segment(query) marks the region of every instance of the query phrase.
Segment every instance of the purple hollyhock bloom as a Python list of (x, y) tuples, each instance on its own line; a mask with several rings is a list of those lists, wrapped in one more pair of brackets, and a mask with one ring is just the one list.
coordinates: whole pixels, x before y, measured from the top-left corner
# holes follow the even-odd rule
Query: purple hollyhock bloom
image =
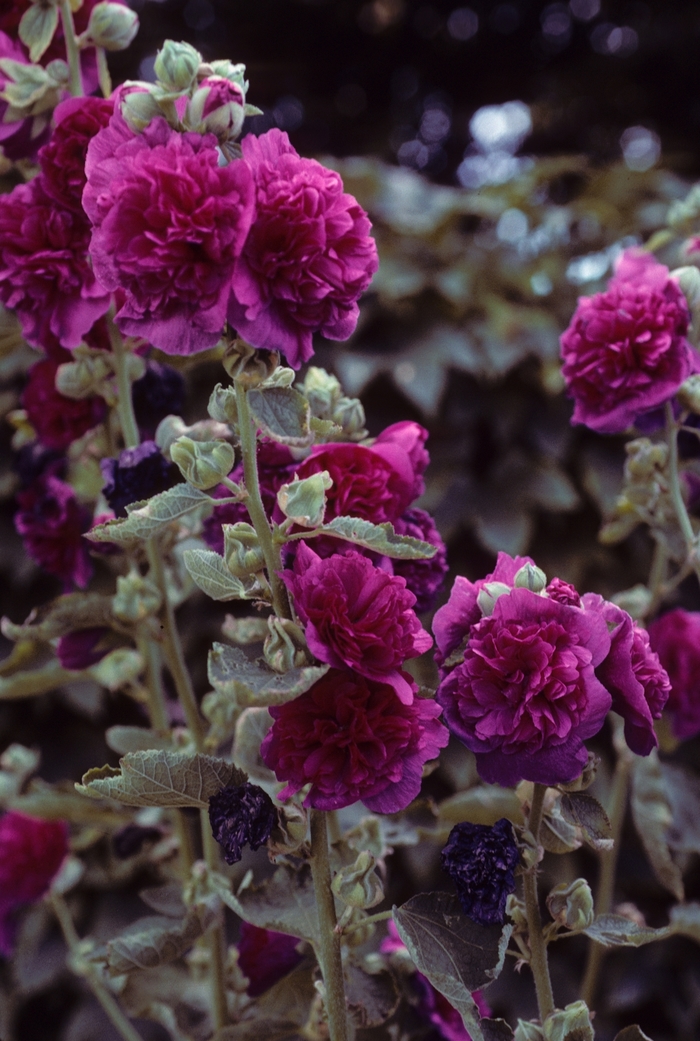
[(242, 785), (226, 787), (209, 798), (209, 818), (214, 838), (222, 848), (226, 863), (233, 864), (241, 860), (243, 848), (247, 844), (254, 851), (267, 842), (271, 832), (278, 822), (278, 812), (270, 798), (261, 787), (246, 782)]
[(247, 992), (250, 997), (256, 997), (263, 993), (288, 974), (303, 960), (303, 955), (297, 950), (300, 940), (293, 936), (258, 927), (241, 920), (238, 948), (238, 965), (249, 981)]
[(243, 158), (253, 173), (256, 195), (256, 216), (234, 273), (228, 319), (243, 338), (256, 347), (281, 351), (295, 370), (313, 355), (312, 335), (318, 331), (328, 339), (345, 340), (353, 333), (359, 316), (358, 298), (369, 285), (378, 267), (377, 251), (367, 214), (352, 196), (344, 192), (340, 175), (314, 160), (300, 157), (284, 132), (274, 128), (259, 137), (248, 135), (242, 141)]
[(610, 637), (602, 614), (563, 604), (520, 587), (497, 598), (492, 614), (471, 625), (462, 662), (449, 671), (445, 670), (436, 697), (444, 709), (447, 726), (476, 756), (478, 772), (483, 780), (509, 787), (524, 779), (549, 785), (569, 782), (579, 775), (588, 760), (584, 740), (598, 733), (613, 700), (594, 672), (610, 651)]
[(192, 354), (215, 346), (223, 331), (235, 262), (243, 247), (255, 213), (255, 193), (250, 168), (240, 159), (219, 167), (216, 137), (210, 134), (177, 133), (159, 116), (140, 134), (133, 134), (117, 109), (109, 123), (89, 143), (86, 166), (87, 184), (81, 201), (94, 227), (89, 251), (97, 277), (111, 291), (120, 290), (121, 307), (115, 318), (122, 333), (143, 337), (168, 354)]
[(423, 510), (415, 507), (408, 510), (395, 522), (394, 527), (397, 534), (416, 538), (429, 543), (437, 548), (436, 554), (431, 558), (412, 560), (395, 559), (391, 561), (394, 574), (405, 579), (408, 590), (416, 596), (415, 611), (424, 612), (431, 609), (448, 573), (447, 550), (430, 514)]
[(105, 627), (94, 627), (74, 631), (61, 637), (58, 642), (56, 649), (57, 658), (63, 668), (76, 671), (86, 669), (100, 661), (113, 648), (103, 642), (104, 638), (112, 631)]
[(23, 905), (37, 901), (45, 894), (68, 853), (68, 828), (64, 822), (37, 819), (11, 810), (0, 817), (0, 954), (7, 956), (12, 954), (14, 931), (13, 915), (15, 911)]
[(71, 97), (58, 105), (54, 112), (54, 128), (50, 141), (41, 149), (38, 157), (41, 170), (41, 182), (46, 195), (62, 207), (76, 211), (84, 218), (81, 199), (86, 182), (85, 165), (88, 146), (93, 137), (108, 124), (114, 110), (114, 100), (94, 97)]
[(21, 447), (15, 454), (12, 466), (18, 476), (21, 488), (25, 489), (41, 477), (47, 474), (60, 478), (64, 478), (67, 467), (67, 463), (64, 453), (48, 449), (38, 441), (34, 441)]
[[(76, 400), (63, 395), (56, 389), (56, 374), (62, 361), (55, 358), (48, 358), (34, 364), (29, 372), (29, 377), (22, 396), (22, 403), (40, 441), (49, 448), (64, 450), (103, 420), (106, 413), (106, 405), (104, 399), (96, 395)], [(72, 356), (66, 351), (64, 361), (72, 361)]]
[(671, 399), (683, 381), (700, 367), (700, 358), (687, 339), (690, 316), (685, 296), (664, 265), (657, 262), (651, 254), (638, 249), (625, 251), (605, 292), (580, 299), (571, 323), (561, 338), (562, 370), (569, 395), (576, 401), (572, 422), (583, 424), (600, 433), (616, 433), (624, 431), (640, 417)]
[(697, 736), (700, 732), (700, 700), (699, 694), (700, 660), (700, 612), (690, 612), (677, 608), (664, 614), (649, 626), (650, 647), (657, 653), (662, 666), (667, 672), (671, 686), (667, 706), (675, 736), (681, 741)]
[(507, 898), (515, 889), (514, 871), (519, 861), (519, 852), (511, 822), (503, 817), (492, 826), (464, 822), (457, 825), (451, 830), (448, 841), (441, 854), (441, 866), (454, 882), (460, 903), (465, 914), (480, 925), (502, 924), (505, 919), (505, 909)]
[(651, 648), (648, 633), (634, 622), (627, 612), (595, 594), (587, 594), (582, 598), (586, 611), (600, 611), (607, 624), (611, 639), (611, 650), (595, 673), (612, 696), (612, 709), (625, 719), (625, 738), (630, 750), (641, 756), (648, 755), (658, 744), (653, 721), (660, 718), (670, 692), (669, 678), (657, 655)]
[(581, 598), (574, 586), (558, 578), (553, 578), (546, 587), (547, 594), (553, 599), (562, 604), (579, 607), (581, 606)]
[(78, 503), (73, 487), (48, 472), (16, 496), (20, 507), (15, 516), (15, 528), (22, 537), (27, 554), (45, 571), (61, 579), (67, 591), (75, 586), (85, 589), (93, 572), (83, 534), (89, 529), (91, 522), (90, 512)]
[(261, 756), (280, 781), (288, 781), (279, 798), (289, 798), (307, 784), (311, 786), (304, 805), (323, 810), (339, 809), (360, 800), (372, 812), (393, 813), (405, 808), (420, 793), (423, 764), (436, 757), (449, 740), (448, 732), (438, 720), (441, 708), (432, 700), (415, 698), (411, 704), (403, 704), (390, 684), (368, 679), (354, 672), (332, 669), (301, 696), (283, 705), (269, 708), (275, 722), (261, 745)]
[(413, 683), (405, 679), (402, 667), (405, 660), (422, 654), (432, 646), (432, 637), (422, 628), (413, 608), (417, 598), (407, 590), (405, 580), (388, 574), (360, 553), (352, 552), (321, 558), (302, 541), (295, 555), (294, 570), (281, 572), (282, 579), (293, 596), (296, 610), (303, 624), (309, 649), (320, 660), (338, 668), (347, 667), (368, 678), (392, 684), (401, 701), (410, 704), (413, 699)]
[(151, 497), (156, 494), (166, 490), (174, 484), (173, 468), (164, 457), (154, 441), (144, 441), (141, 445), (131, 449), (124, 449), (120, 454), (119, 459), (109, 458), (101, 460), (100, 466), (105, 482), (103, 493), (107, 501), (117, 517), (126, 517), (126, 506)]
[(180, 415), (184, 407), (186, 396), (186, 389), (184, 377), (171, 366), (150, 360), (146, 364), (146, 373), (132, 385), (132, 398), (135, 416), (140, 430), (145, 438), (153, 438), (160, 422), (168, 415)]

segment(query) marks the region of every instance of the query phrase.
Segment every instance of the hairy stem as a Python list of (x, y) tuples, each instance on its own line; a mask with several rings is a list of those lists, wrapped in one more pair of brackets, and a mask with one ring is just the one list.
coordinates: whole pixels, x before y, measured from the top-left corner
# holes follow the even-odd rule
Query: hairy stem
[(96, 56), (98, 76), (100, 88), (104, 97), (109, 98), (112, 92), (112, 81), (107, 61), (106, 50), (102, 47), (96, 47)]
[[(225, 981), (225, 970), (226, 952), (224, 932), (222, 926), (211, 930), (208, 935), (212, 992), (214, 1026), (217, 1031), (228, 1023)], [(218, 871), (220, 866), (219, 848), (213, 836), (207, 810), (201, 809), (200, 814), (201, 830), (204, 858), (210, 871)]]
[(126, 349), (121, 335), (110, 314), (108, 318), (108, 328), (110, 343), (114, 357), (114, 366), (117, 379), (118, 397), (118, 414), (125, 446), (129, 448), (137, 447), (140, 443), (140, 435), (133, 407), (131, 383), (129, 377), (127, 363), (129, 353)]
[(123, 1041), (143, 1041), (119, 1006), (114, 996), (102, 980), (97, 967), (82, 957), (80, 946), (81, 942), (74, 925), (69, 909), (63, 896), (54, 892), (51, 897), (51, 902), (73, 960), (76, 973), (85, 979), (93, 994)]
[(80, 55), (77, 42), (70, 0), (60, 0), (60, 9), (69, 69), (69, 85), (70, 93), (75, 97), (84, 95), (80, 62)]
[(340, 937), (335, 930), (337, 922), (334, 899), (331, 889), (331, 876), (326, 819), (324, 811), (311, 810), (311, 869), (318, 912), (320, 937), (317, 953), (322, 972), (325, 991), (325, 1003), (330, 1027), (330, 1041), (347, 1041), (347, 1019)]
[[(538, 896), (537, 879), (537, 865), (535, 864), (523, 873), (523, 886), (527, 920), (530, 951), (530, 965), (535, 983), (540, 1018), (542, 1022), (553, 1012), (555, 1007), (548, 965), (546, 945), (544, 940)], [(546, 785), (535, 783), (528, 823), (528, 828), (538, 843)]]
[(138, 640), (139, 649), (146, 662), (147, 680), (147, 687), (149, 698), (148, 706), (151, 725), (160, 732), (165, 733), (169, 731), (170, 725), (162, 683), (161, 674), (162, 661), (161, 650), (158, 644), (146, 637)]
[(670, 492), (679, 526), (686, 544), (688, 555), (688, 559), (692, 565), (700, 582), (700, 561), (697, 541), (682, 493), (679, 474), (677, 436), (677, 425), (673, 412), (672, 402), (667, 402), (665, 406), (667, 440), (669, 452), (669, 458), (668, 467)]

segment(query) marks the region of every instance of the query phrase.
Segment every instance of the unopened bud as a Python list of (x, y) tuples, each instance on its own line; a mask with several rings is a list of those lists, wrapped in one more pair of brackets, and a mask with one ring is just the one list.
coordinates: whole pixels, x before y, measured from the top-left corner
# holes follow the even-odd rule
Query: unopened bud
[(308, 664), (304, 634), (300, 627), (290, 620), (272, 616), (268, 618), (269, 635), (265, 638), (263, 651), (265, 660), (274, 671), (281, 674), (288, 672), (293, 668), (301, 667)]
[(365, 411), (361, 401), (353, 398), (341, 397), (333, 410), (331, 418), (333, 422), (340, 426), (345, 437), (351, 440), (357, 440), (367, 435), (365, 427)]
[(331, 887), (333, 893), (347, 905), (355, 908), (364, 909), (372, 907), (381, 902), (384, 897), (383, 887), (375, 871), (376, 861), (373, 855), (368, 851), (361, 851), (353, 864), (343, 868), (333, 879)]
[(121, 113), (125, 121), (131, 129), (139, 133), (149, 126), (154, 118), (162, 114), (161, 109), (153, 95), (147, 90), (137, 88), (124, 94), (121, 101)]
[(557, 1010), (544, 1020), (542, 1031), (545, 1041), (594, 1041), (594, 1032), (590, 1017), (590, 1012), (585, 1002), (578, 1001), (566, 1006), (564, 1010)]
[(483, 616), (487, 617), (492, 615), (496, 602), (501, 596), (509, 594), (512, 590), (511, 587), (501, 582), (496, 581), (485, 584), (482, 588), (477, 596), (477, 604)]
[(279, 365), (280, 355), (278, 351), (259, 350), (238, 338), (228, 344), (225, 350), (222, 363), (229, 376), (249, 389), (258, 386), (270, 377)]
[(88, 348), (77, 348), (74, 352), (75, 361), (65, 363), (59, 366), (55, 378), (56, 389), (64, 396), (75, 399), (80, 399), (103, 393), (105, 388), (105, 382), (112, 374), (111, 356), (109, 352), (100, 350), (92, 350)]
[(273, 830), (268, 846), (268, 852), (272, 856), (297, 852), (307, 839), (309, 826), (308, 811), (303, 807), (291, 801), (279, 811), (278, 826)]
[(538, 567), (528, 562), (517, 571), (514, 578), (514, 586), (518, 588), (524, 588), (536, 593), (540, 593), (546, 588), (547, 582), (547, 578), (544, 572)]
[(320, 367), (311, 366), (306, 375), (303, 386), (303, 391), (308, 401), (312, 414), (320, 418), (331, 418), (333, 410), (342, 395), (342, 388), (337, 378)]
[(154, 71), (159, 82), (168, 90), (174, 93), (184, 92), (188, 90), (194, 81), (202, 59), (198, 51), (188, 43), (166, 40), (157, 55), (154, 66)]
[(231, 425), (235, 425), (238, 420), (238, 414), (236, 402), (236, 390), (232, 387), (225, 388), (222, 384), (218, 383), (215, 387), (210, 396), (208, 407), (209, 414), (214, 420)]
[(672, 271), (670, 277), (676, 281), (687, 300), (689, 308), (692, 313), (700, 304), (700, 271), (694, 264), (676, 269)]
[(700, 374), (693, 374), (686, 379), (678, 389), (677, 395), (678, 400), (682, 407), (696, 414), (700, 414)]
[(126, 623), (134, 623), (142, 621), (146, 618), (157, 613), (161, 605), (162, 600), (161, 593), (155, 585), (137, 572), (131, 572), (128, 576), (117, 576), (117, 592), (112, 601), (112, 607), (115, 617)]
[(554, 887), (547, 897), (546, 903), (553, 920), (561, 927), (578, 932), (590, 926), (594, 918), (593, 897), (589, 886), (585, 879), (580, 878), (569, 884), (561, 883)]
[(584, 791), (592, 784), (595, 779), (598, 767), (601, 761), (599, 756), (589, 751), (588, 754), (588, 761), (580, 776), (571, 782), (558, 784), (558, 786), (562, 791), (571, 792)]
[(325, 492), (330, 489), (333, 483), (328, 471), (321, 471), (302, 480), (296, 479), (291, 483), (282, 485), (277, 494), (277, 501), (283, 513), (295, 523), (308, 528), (315, 528), (323, 525), (326, 503), (326, 497)]
[(262, 570), (265, 565), (264, 554), (257, 534), (254, 527), (246, 522), (240, 522), (233, 524), (223, 524), (224, 540), (224, 557), (228, 568), (235, 577), (246, 578)]
[(93, 9), (90, 15), (87, 30), (87, 35), (94, 45), (109, 51), (116, 51), (126, 49), (134, 39), (139, 29), (139, 20), (137, 14), (128, 7), (120, 3), (108, 2), (99, 2)]
[(205, 490), (215, 487), (232, 470), (234, 462), (234, 450), (227, 441), (212, 441), (198, 442), (187, 436), (181, 436), (170, 448), (170, 456), (188, 482), (198, 489)]
[(520, 933), (527, 933), (528, 929), (528, 921), (524, 902), (513, 893), (508, 895), (506, 903), (506, 914), (514, 924), (514, 931)]
[(240, 134), (245, 116), (243, 93), (238, 85), (223, 77), (212, 76), (203, 80), (188, 103), (184, 122), (194, 130), (210, 132), (216, 135), (220, 142), (235, 139)]
[(519, 1020), (514, 1034), (513, 1041), (543, 1041), (544, 1036), (540, 1025), (536, 1023)]

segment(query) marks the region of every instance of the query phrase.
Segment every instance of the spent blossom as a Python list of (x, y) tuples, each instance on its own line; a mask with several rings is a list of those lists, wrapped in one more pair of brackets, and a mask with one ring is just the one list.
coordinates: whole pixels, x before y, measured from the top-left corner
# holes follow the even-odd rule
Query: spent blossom
[(460, 903), (465, 914), (481, 925), (504, 923), (507, 897), (515, 890), (514, 872), (519, 860), (519, 852), (511, 822), (503, 817), (492, 826), (464, 822), (457, 825), (451, 830), (448, 841), (441, 854), (441, 865), (454, 882)]
[(126, 516), (126, 506), (138, 501), (144, 500), (173, 486), (173, 468), (165, 458), (154, 441), (144, 441), (137, 447), (123, 450), (118, 459), (111, 458), (103, 459), (100, 465), (105, 483), (103, 489), (104, 496), (117, 517)]
[(249, 845), (254, 852), (267, 842), (272, 830), (278, 822), (278, 813), (269, 797), (263, 789), (256, 785), (247, 782), (241, 785), (226, 787), (209, 798), (209, 818), (214, 838), (221, 847), (226, 864), (234, 864), (241, 860), (244, 845)]

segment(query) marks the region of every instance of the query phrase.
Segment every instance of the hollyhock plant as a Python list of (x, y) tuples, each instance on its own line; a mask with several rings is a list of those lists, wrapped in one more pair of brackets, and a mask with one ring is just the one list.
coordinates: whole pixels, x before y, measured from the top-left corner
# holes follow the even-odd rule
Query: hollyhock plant
[(429, 543), (437, 548), (436, 554), (430, 558), (411, 560), (396, 559), (391, 561), (394, 574), (406, 580), (407, 589), (416, 596), (415, 611), (420, 612), (429, 611), (434, 605), (436, 597), (442, 587), (449, 568), (447, 562), (447, 550), (431, 516), (425, 511), (415, 507), (406, 511), (394, 524), (395, 532), (400, 535), (412, 537)]
[(123, 449), (118, 459), (111, 458), (103, 459), (100, 464), (105, 483), (103, 489), (104, 496), (117, 517), (126, 516), (126, 506), (148, 498), (171, 487), (174, 482), (174, 469), (153, 441), (144, 441), (137, 448)]
[(93, 572), (83, 535), (91, 526), (91, 513), (79, 503), (72, 487), (48, 472), (16, 495), (20, 508), (14, 518), (16, 530), (22, 537), (27, 553), (45, 571), (61, 579), (67, 590), (75, 586), (85, 589)]
[(668, 674), (671, 686), (667, 707), (674, 733), (679, 740), (686, 740), (700, 734), (700, 700), (699, 694), (700, 658), (700, 612), (689, 612), (681, 608), (677, 608), (664, 614), (649, 626), (650, 647), (657, 653), (661, 664)]
[(427, 651), (432, 645), (432, 637), (421, 627), (413, 608), (417, 598), (407, 590), (405, 580), (386, 573), (361, 554), (352, 551), (322, 559), (302, 541), (294, 559), (294, 570), (282, 571), (282, 577), (293, 597), (296, 610), (305, 628), (305, 635), (310, 650), (320, 660), (338, 668), (345, 666), (368, 678), (391, 684), (402, 702), (409, 704), (413, 701), (413, 685), (401, 670), (404, 661)]
[(332, 668), (326, 675), (298, 698), (269, 710), (275, 722), (261, 745), (261, 756), (280, 781), (288, 782), (279, 797), (285, 800), (310, 783), (305, 805), (318, 809), (339, 809), (360, 800), (372, 812), (393, 813), (405, 808), (420, 792), (423, 764), (434, 757), (448, 742), (448, 732), (438, 720), (441, 709), (433, 700), (415, 698), (411, 704), (404, 704), (389, 683), (368, 679), (356, 673)]
[(156, 117), (140, 135), (131, 132), (118, 110), (108, 125), (89, 142), (86, 166), (87, 183), (82, 203), (93, 225), (90, 253), (97, 278), (111, 291), (121, 290), (121, 305), (115, 320), (122, 333), (143, 337), (166, 353), (188, 355), (214, 346), (220, 339), (225, 322), (232, 272), (254, 218), (254, 188), (249, 166), (240, 159), (219, 167), (215, 136), (175, 132), (162, 117)]
[(82, 195), (86, 182), (85, 166), (88, 146), (93, 137), (108, 124), (114, 109), (114, 100), (94, 97), (74, 97), (60, 103), (54, 111), (54, 129), (50, 140), (41, 150), (38, 157), (41, 170), (41, 183), (45, 194), (63, 208), (74, 210), (83, 216)]
[(68, 828), (62, 821), (49, 821), (27, 816), (11, 810), (0, 817), (0, 954), (7, 956), (12, 954), (14, 931), (13, 913), (22, 906), (39, 900), (47, 891), (53, 879), (58, 872), (68, 852)]
[(288, 974), (303, 960), (303, 955), (297, 950), (300, 940), (296, 937), (270, 930), (257, 927), (245, 921), (241, 921), (238, 945), (238, 965), (249, 981), (247, 992), (250, 997), (256, 997), (263, 993)]
[(209, 818), (213, 835), (217, 843), (221, 846), (226, 863), (233, 864), (241, 860), (244, 846), (249, 845), (253, 852), (266, 843), (273, 829), (278, 824), (278, 813), (270, 798), (263, 789), (253, 784), (245, 783), (239, 786), (228, 786), (209, 798)]
[(690, 313), (685, 296), (664, 265), (657, 262), (651, 254), (635, 249), (625, 251), (605, 292), (580, 299), (571, 323), (561, 338), (562, 372), (575, 406), (572, 422), (583, 424), (600, 433), (618, 433), (627, 429), (642, 415), (670, 400), (682, 382), (700, 367), (700, 357), (687, 340)]
[[(15, 161), (22, 159), (33, 159), (39, 149), (49, 137), (50, 129), (50, 109), (38, 117), (32, 116), (24, 119), (8, 121), (6, 117), (9, 106), (7, 101), (0, 99), (0, 152), (8, 159)], [(0, 13), (0, 59), (7, 59), (25, 64), (29, 63), (23, 47), (4, 30), (5, 26)], [(9, 80), (0, 68), (0, 92), (4, 91)]]
[[(28, 381), (23, 393), (22, 402), (29, 421), (35, 430), (39, 440), (46, 447), (62, 451), (102, 421), (107, 413), (104, 400), (98, 396), (76, 399), (67, 398), (56, 389), (56, 374), (61, 362), (53, 357), (37, 362), (31, 369)], [(71, 355), (66, 351), (64, 361), (71, 361)]]
[(441, 866), (455, 883), (459, 900), (465, 914), (481, 925), (500, 924), (504, 922), (507, 897), (516, 889), (514, 872), (520, 857), (511, 822), (503, 817), (492, 826), (464, 822), (457, 825), (451, 830), (448, 841), (441, 854)]
[(357, 300), (368, 286), (378, 266), (377, 252), (366, 213), (353, 197), (344, 192), (340, 175), (313, 160), (300, 157), (284, 132), (274, 128), (259, 137), (248, 135), (242, 141), (243, 158), (250, 168), (255, 182), (257, 215), (234, 274), (228, 319), (242, 337), (255, 347), (280, 350), (295, 370), (313, 355), (312, 337), (317, 331), (330, 340), (345, 340), (354, 332), (359, 313)]

